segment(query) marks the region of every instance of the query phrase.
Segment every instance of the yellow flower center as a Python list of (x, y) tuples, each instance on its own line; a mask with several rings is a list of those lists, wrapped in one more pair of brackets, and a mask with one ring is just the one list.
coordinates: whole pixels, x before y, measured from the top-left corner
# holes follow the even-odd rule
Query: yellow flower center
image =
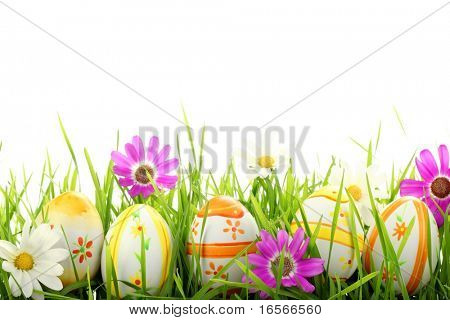
[(352, 185), (348, 187), (347, 190), (356, 201), (359, 201), (362, 197), (362, 191), (360, 187), (356, 185)]
[(27, 271), (32, 269), (34, 264), (34, 262), (33, 257), (29, 254), (25, 252), (21, 253), (15, 258), (14, 264), (17, 269)]
[(262, 156), (258, 158), (257, 162), (260, 167), (263, 168), (270, 169), (268, 168), (273, 168), (275, 165), (276, 161), (273, 157), (266, 155), (267, 156)]

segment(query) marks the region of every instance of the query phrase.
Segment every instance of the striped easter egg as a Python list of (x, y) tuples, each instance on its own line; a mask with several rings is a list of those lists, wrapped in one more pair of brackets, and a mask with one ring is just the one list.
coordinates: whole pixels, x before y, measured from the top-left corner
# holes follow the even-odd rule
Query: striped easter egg
[[(350, 278), (357, 268), (357, 258), (359, 258), (364, 247), (364, 237), (362, 228), (355, 216), (355, 224), (357, 235), (353, 240), (349, 222), (350, 212), (349, 206), (350, 202), (348, 198), (344, 193), (341, 197), (340, 208), (334, 233), (334, 237), (332, 237), (332, 223), (337, 203), (339, 188), (331, 187), (325, 187), (311, 194), (302, 204), (305, 214), (307, 222), (312, 234), (315, 233), (320, 221), (321, 221), (317, 236), (316, 244), (321, 257), (325, 261), (324, 265), (331, 277), (343, 280)], [(302, 227), (305, 228), (302, 216), (299, 210), (296, 216)], [(294, 220), (291, 225), (292, 234), (298, 229), (297, 221)], [(359, 250), (355, 250), (354, 241), (357, 241)], [(333, 242), (331, 254), (330, 253), (331, 242)]]
[[(117, 294), (112, 283), (113, 294), (121, 298), (136, 291), (136, 289), (120, 281), (122, 281), (130, 283), (137, 287), (142, 288), (145, 281), (147, 292), (154, 295), (164, 284), (168, 276), (169, 267), (172, 253), (172, 238), (171, 233), (167, 224), (158, 212), (153, 208), (147, 205), (138, 204), (130, 207), (123, 211), (112, 225), (106, 236), (105, 242), (109, 243), (110, 250), (112, 261), (119, 283), (119, 291)], [(102, 268), (101, 268), (103, 280), (107, 282), (106, 271), (106, 244), (102, 253)], [(141, 257), (142, 244), (144, 245), (146, 268), (146, 279), (142, 278)]]
[[(255, 220), (245, 207), (238, 201), (226, 196), (218, 196), (209, 200), (207, 204), (198, 212), (192, 224), (191, 234), (187, 243), (187, 254), (190, 260), (198, 255), (200, 263), (200, 269), (202, 277), (202, 282), (205, 284), (213, 277), (238, 254), (245, 249), (247, 254), (256, 252), (256, 246), (252, 243), (256, 240), (259, 230)], [(236, 282), (242, 282), (243, 271), (236, 264), (232, 264), (221, 276), (221, 278)], [(245, 264), (244, 255), (238, 259)]]
[[(418, 199), (411, 197), (402, 197), (393, 202), (385, 208), (381, 215), (381, 219), (384, 223), (387, 231), (387, 234), (397, 255), (401, 276), (409, 294), (414, 294), (428, 283), (436, 267), (439, 250), (439, 246), (438, 229), (435, 221), (425, 203)], [(401, 291), (396, 274), (390, 276), (386, 266), (381, 271), (381, 267), (384, 257), (379, 232), (375, 225), (369, 232), (368, 241), (363, 257), (364, 266), (368, 274), (374, 270), (380, 270), (382, 273), (382, 279), (384, 282), (389, 278), (393, 279), (396, 292), (400, 293)], [(428, 246), (428, 236), (431, 240), (430, 246)], [(411, 230), (408, 237), (408, 229)], [(431, 256), (431, 261), (427, 258)]]

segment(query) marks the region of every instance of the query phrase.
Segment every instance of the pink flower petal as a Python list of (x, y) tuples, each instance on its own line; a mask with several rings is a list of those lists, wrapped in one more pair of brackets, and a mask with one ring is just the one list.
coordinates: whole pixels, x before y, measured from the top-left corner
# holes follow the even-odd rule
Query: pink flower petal
[(133, 186), (129, 191), (130, 196), (134, 198), (135, 197), (137, 197), (141, 192), (141, 186), (137, 184)]
[(309, 293), (310, 293), (314, 292), (315, 288), (312, 284), (307, 281), (304, 277), (300, 276), (298, 276), (297, 279), (300, 285), (304, 292)]
[(157, 169), (158, 173), (165, 174), (170, 172), (178, 167), (179, 163), (178, 159), (174, 158), (167, 160), (160, 163), (157, 167)]
[(435, 160), (431, 152), (427, 149), (421, 151), (420, 156), (421, 159), (422, 171), (426, 171), (426, 176), (431, 176), (432, 178), (436, 177), (439, 173), (439, 171)]
[(170, 153), (171, 148), (170, 145), (165, 145), (161, 150), (159, 153), (156, 157), (154, 161), (155, 165), (158, 166), (161, 162), (165, 161)]
[(130, 178), (120, 178), (119, 180), (119, 184), (123, 187), (127, 187), (131, 186), (135, 184), (134, 180)]
[(127, 177), (131, 177), (132, 172), (130, 168), (128, 167), (124, 167), (116, 165), (116, 166), (113, 167), (113, 172), (117, 175)]
[(406, 179), (401, 182), (400, 187), (400, 195), (403, 196), (413, 196), (419, 198), (425, 196), (427, 192), (426, 189), (428, 189), (428, 184), (423, 181), (419, 181), (408, 179)]
[(304, 277), (313, 277), (320, 274), (324, 271), (324, 260), (323, 260), (319, 258), (309, 258), (311, 259), (306, 259), (296, 262), (297, 268), (297, 274)]
[(153, 162), (154, 162), (155, 159), (158, 153), (159, 143), (159, 139), (157, 136), (153, 136), (150, 140), (149, 143), (147, 157), (148, 161)]
[(139, 162), (144, 162), (145, 160), (145, 153), (144, 146), (142, 140), (139, 136), (134, 136), (132, 139), (133, 146), (134, 146), (136, 151), (137, 151)]
[(309, 243), (310, 239), (311, 238), (306, 238), (304, 242), (303, 243), (300, 248), (294, 256), (294, 259), (297, 260), (301, 259), (305, 254), (308, 248)]
[(151, 185), (147, 185), (149, 186), (141, 186), (141, 194), (142, 194), (144, 198), (148, 198), (154, 191), (154, 187)]
[(270, 260), (271, 258), (272, 260), (276, 253), (268, 247), (265, 243), (261, 241), (261, 242), (256, 243), (256, 246), (261, 254), (265, 257)]
[(163, 176), (158, 176), (155, 182), (159, 186), (170, 189), (174, 187), (176, 184), (178, 180), (178, 177), (176, 176), (162, 175)]
[(449, 152), (446, 145), (440, 145), (438, 149), (438, 151), (440, 162), (440, 173), (444, 175), (446, 175), (449, 169)]
[(261, 230), (260, 234), (263, 242), (268, 248), (271, 252), (276, 253), (278, 253), (279, 252), (277, 243), (274, 238), (271, 234), (264, 230)]
[(288, 233), (284, 230), (280, 230), (277, 235), (278, 248), (280, 252), (283, 250), (287, 250), (289, 239), (289, 237)]
[(298, 228), (294, 235), (293, 239), (290, 244), (289, 246), (289, 250), (293, 256), (297, 251), (298, 251), (304, 239), (304, 231), (301, 227), (299, 228)]
[(126, 167), (130, 167), (131, 165), (130, 161), (129, 160), (126, 156), (121, 153), (117, 151), (113, 151), (111, 154), (111, 158), (116, 165)]
[(132, 164), (140, 163), (139, 162), (139, 157), (138, 153), (133, 144), (127, 143), (125, 146), (125, 150), (128, 157), (128, 158), (132, 160)]
[(270, 261), (266, 258), (258, 254), (249, 254), (248, 257), (248, 262), (257, 267), (266, 268), (270, 268)]
[(448, 209), (450, 202), (450, 198), (442, 200), (436, 198), (432, 199), (431, 197), (425, 197), (424, 201), (427, 205), (433, 214), (437, 224), (439, 228), (440, 227), (444, 224), (444, 217), (441, 212), (441, 211), (445, 213), (443, 214), (448, 214)]

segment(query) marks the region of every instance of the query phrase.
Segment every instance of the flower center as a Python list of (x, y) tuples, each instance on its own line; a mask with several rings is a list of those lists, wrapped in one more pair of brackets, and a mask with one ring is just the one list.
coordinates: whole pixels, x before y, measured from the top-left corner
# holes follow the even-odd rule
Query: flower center
[(150, 183), (150, 180), (148, 176), (149, 174), (153, 179), (154, 175), (154, 171), (150, 166), (146, 165), (142, 165), (138, 167), (138, 168), (135, 172), (135, 180), (140, 183), (145, 185)]
[(359, 201), (362, 197), (362, 191), (360, 187), (356, 185), (352, 185), (348, 187), (347, 190), (356, 201)]
[[(291, 257), (289, 256), (284, 256), (284, 260), (282, 274), (283, 277), (287, 277), (288, 276), (293, 272), (294, 268), (294, 262), (293, 262)], [(272, 269), (274, 273), (274, 274), (278, 274), (280, 265), (281, 256), (279, 256), (273, 261), (272, 262)]]
[(434, 196), (438, 198), (443, 199), (450, 195), (450, 182), (448, 178), (446, 177), (438, 177), (432, 182), (431, 186), (431, 190)]
[(263, 168), (269, 169), (274, 167), (276, 162), (276, 161), (273, 157), (266, 155), (267, 156), (262, 156), (257, 159), (257, 162), (260, 167)]
[(34, 262), (33, 257), (29, 254), (25, 252), (21, 253), (15, 258), (14, 264), (17, 269), (27, 271), (32, 269), (34, 264)]

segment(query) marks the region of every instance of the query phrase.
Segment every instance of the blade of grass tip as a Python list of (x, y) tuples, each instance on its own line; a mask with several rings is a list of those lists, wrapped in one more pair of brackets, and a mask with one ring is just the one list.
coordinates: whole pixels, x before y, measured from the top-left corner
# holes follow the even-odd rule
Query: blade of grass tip
[(196, 168), (197, 166), (197, 161), (194, 143), (191, 126), (189, 124), (188, 120), (187, 115), (183, 106), (182, 107), (183, 115), (185, 124), (187, 131), (190, 144), (191, 148), (192, 156), (193, 154), (194, 164)]
[(335, 233), (336, 231), (337, 223), (340, 210), (341, 201), (344, 187), (344, 180), (345, 172), (343, 172), (342, 176), (339, 190), (338, 195), (336, 202), (336, 204), (333, 215), (332, 225), (330, 239), (330, 246), (328, 256), (328, 261), (326, 270), (329, 270), (329, 266), (331, 261), (331, 257), (333, 246)]
[(324, 179), (322, 185), (324, 186), (328, 185), (328, 181), (331, 175), (333, 167), (335, 166), (335, 161), (336, 161), (334, 156), (332, 157), (332, 161), (330, 165), (331, 166), (329, 166)]
[(404, 124), (396, 107), (394, 106), (393, 105), (393, 110), (395, 114), (397, 120), (404, 135), (407, 136), (407, 135)]
[(373, 162), (373, 154), (372, 141), (369, 142), (369, 143), (367, 155), (367, 167), (371, 166)]
[(379, 125), (377, 135), (375, 147), (375, 151), (379, 150), (378, 149), (379, 144), (381, 135), (381, 132), (382, 124), (380, 120)]
[(413, 162), (415, 156), (415, 152), (409, 161), (406, 167), (403, 171), (401, 175), (397, 181), (396, 185), (391, 195), (390, 200), (389, 202), (395, 201), (394, 200), (398, 193), (400, 189), (400, 185), (401, 183), (405, 178)]
[(379, 274), (379, 270), (374, 272), (367, 275), (361, 279), (361, 282), (356, 282), (342, 290), (337, 294), (329, 298), (329, 300), (333, 300), (337, 298), (339, 298), (357, 289), (361, 286), (375, 277)]
[(350, 138), (350, 140), (363, 150), (366, 152), (368, 152), (367, 148), (365, 147), (360, 143), (353, 138)]
[(205, 139), (206, 126), (203, 126), (202, 130), (201, 131), (200, 145), (199, 158), (199, 167), (198, 169), (201, 174), (203, 163), (203, 155)]
[[(61, 119), (60, 115), (58, 113), (58, 119), (60, 128), (67, 146), (71, 155), (71, 157), (75, 165), (77, 171), (79, 172), (79, 168), (78, 163), (76, 158), (75, 153), (69, 138), (67, 134), (66, 130)], [(79, 181), (79, 185), (81, 185), (80, 180)]]

